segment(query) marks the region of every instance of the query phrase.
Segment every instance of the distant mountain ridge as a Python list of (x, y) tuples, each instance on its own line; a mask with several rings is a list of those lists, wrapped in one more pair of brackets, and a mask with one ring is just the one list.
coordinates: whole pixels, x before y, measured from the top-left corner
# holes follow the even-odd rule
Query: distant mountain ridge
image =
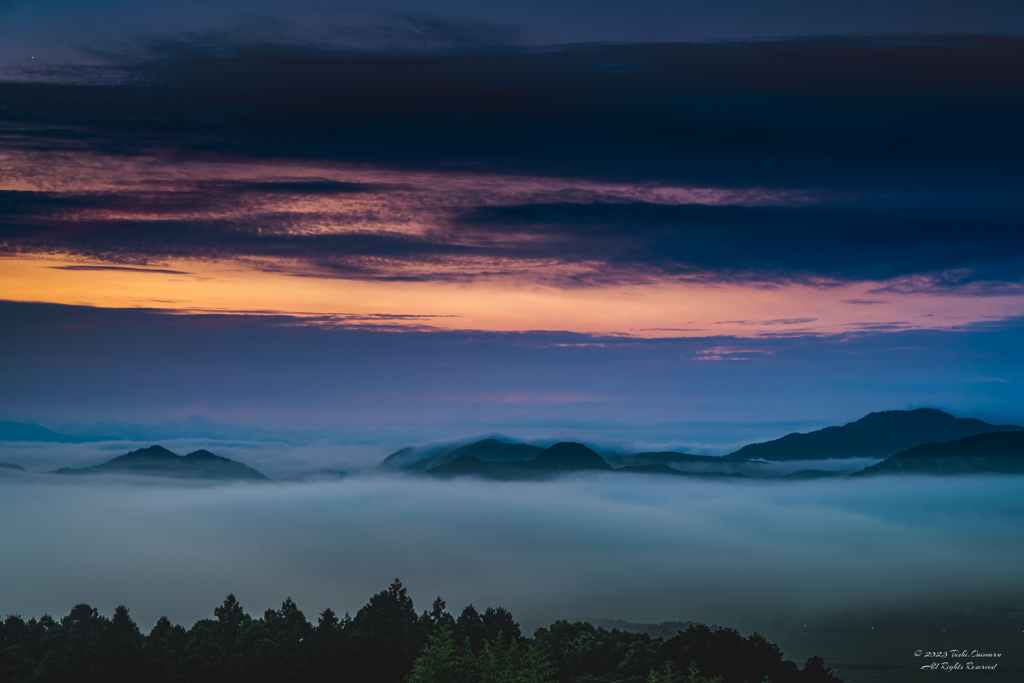
[(760, 459), (772, 461), (803, 460), (861, 457), (886, 458), (918, 445), (932, 442), (945, 443), (984, 433), (1024, 430), (1018, 425), (994, 425), (972, 418), (957, 418), (936, 409), (922, 408), (917, 410), (874, 412), (861, 419), (842, 426), (835, 426), (808, 433), (794, 433), (772, 441), (748, 445), (724, 457), (730, 460), (755, 460)]
[[(958, 418), (938, 410), (925, 408), (915, 410), (874, 412), (856, 421), (803, 434), (791, 434), (769, 442), (750, 444), (726, 456), (697, 455), (681, 452), (599, 453), (578, 442), (559, 442), (547, 448), (493, 437), (466, 444), (444, 444), (402, 449), (386, 457), (377, 468), (381, 470), (419, 472), (441, 477), (470, 475), (503, 480), (544, 479), (572, 472), (601, 471), (660, 476), (720, 477), (799, 480), (873, 474), (911, 473), (958, 474), (981, 472), (1024, 474), (1024, 427), (1009, 424), (995, 425), (971, 418)], [(58, 474), (117, 472), (200, 479), (232, 479), (267, 480), (263, 474), (241, 463), (201, 450), (180, 456), (158, 445), (133, 451), (92, 467), (59, 469)], [(0, 422), (0, 439), (73, 443), (112, 438), (71, 436), (30, 423)], [(818, 466), (826, 469), (797, 469), (797, 461), (857, 458), (884, 461), (853, 474), (852, 470), (867, 463), (848, 463), (845, 470), (831, 470), (841, 463)], [(6, 472), (25, 471), (19, 466), (0, 462)], [(332, 478), (342, 473), (330, 471)]]
[(489, 438), (464, 445), (450, 445), (421, 449), (413, 447), (402, 449), (386, 457), (377, 468), (383, 470), (425, 471), (434, 467), (468, 456), (487, 462), (494, 461), (524, 461), (536, 457), (545, 448), (527, 444), (507, 442), (494, 438)]
[[(464, 454), (453, 460), (426, 470), (426, 474), (443, 478), (463, 476), (473, 476), (507, 481), (548, 479), (562, 474), (586, 472), (609, 472), (629, 474), (663, 475), (705, 478), (733, 478), (750, 479), (748, 475), (737, 472), (708, 471), (692, 472), (675, 469), (663, 463), (652, 463), (614, 468), (599, 454), (585, 445), (573, 442), (559, 442), (537, 454), (534, 458), (524, 461), (485, 461), (472, 455)], [(675, 456), (686, 456), (686, 454), (668, 453), (668, 460), (675, 461)]]
[(122, 423), (115, 422), (80, 425), (69, 424), (57, 429), (50, 429), (34, 423), (0, 421), (0, 441), (50, 442), (55, 443), (87, 443), (107, 441), (156, 442), (169, 440), (202, 438), (211, 440), (232, 441), (244, 440), (271, 441), (296, 445), (316, 441), (328, 436), (330, 432), (315, 432), (284, 429), (270, 430), (259, 427), (245, 427), (213, 421), (203, 416), (192, 415), (185, 418), (166, 419), (154, 424)]
[(465, 453), (455, 459), (426, 470), (427, 474), (440, 477), (467, 476), (472, 475), (505, 480), (547, 478), (561, 473), (591, 471), (613, 471), (612, 467), (596, 452), (582, 444), (571, 442), (559, 442), (546, 449), (542, 449), (532, 459), (515, 461), (508, 460), (498, 461), (485, 461), (476, 456)]
[(639, 474), (665, 475), (702, 478), (729, 478), (752, 479), (750, 475), (739, 472), (705, 471), (687, 471), (676, 469), (664, 464), (649, 464), (645, 465), (636, 465), (626, 466), (615, 469), (616, 472)]
[(5, 421), (0, 421), (0, 440), (9, 441), (66, 443), (84, 443), (115, 440), (121, 440), (120, 437), (95, 435), (81, 436), (74, 436), (54, 431), (33, 423), (24, 423)]
[[(471, 443), (444, 445), (422, 448), (412, 447), (404, 448), (386, 457), (378, 466), (379, 470), (423, 472), (468, 456), (484, 462), (528, 461), (539, 455), (545, 447), (500, 440), (492, 437)], [(663, 465), (670, 463), (689, 464), (695, 466), (716, 466), (731, 472), (735, 465), (718, 456), (695, 455), (678, 452), (645, 452), (626, 455), (615, 453), (599, 456), (615, 469), (630, 466)]]
[(62, 468), (53, 472), (59, 474), (131, 473), (193, 479), (248, 480), (269, 480), (266, 476), (256, 470), (241, 463), (214, 454), (205, 450), (200, 450), (181, 457), (158, 444), (150, 447), (133, 451), (98, 465), (84, 468)]
[[(975, 436), (1017, 434), (1024, 440), (1024, 428), (1016, 425), (995, 425), (971, 418), (958, 418), (935, 409), (922, 408), (908, 411), (897, 410), (872, 413), (857, 421), (804, 434), (792, 434), (773, 441), (748, 445), (726, 456), (712, 456), (673, 452), (609, 453), (603, 456), (580, 443), (561, 442), (547, 449), (490, 438), (468, 444), (403, 449), (387, 457), (377, 469), (415, 471), (442, 477), (469, 476), (508, 480), (548, 478), (562, 473), (593, 470), (652, 475), (806, 480), (851, 476), (854, 470), (808, 469), (781, 474), (773, 463), (851, 458), (882, 459), (891, 457), (918, 446), (947, 444)], [(908, 465), (900, 469), (892, 463), (871, 472), (905, 471), (931, 471), (935, 469), (918, 464), (915, 470)], [(947, 465), (947, 469), (968, 472), (979, 471), (983, 461), (976, 459), (958, 466)], [(1005, 459), (983, 471), (1016, 472), (1015, 466)], [(997, 443), (999, 438), (977, 442), (982, 450)]]
[(998, 474), (1024, 474), (1024, 431), (1004, 431), (979, 434), (946, 443), (927, 443), (913, 447), (852, 475), (857, 477), (890, 474), (919, 474), (952, 475), (993, 473)]

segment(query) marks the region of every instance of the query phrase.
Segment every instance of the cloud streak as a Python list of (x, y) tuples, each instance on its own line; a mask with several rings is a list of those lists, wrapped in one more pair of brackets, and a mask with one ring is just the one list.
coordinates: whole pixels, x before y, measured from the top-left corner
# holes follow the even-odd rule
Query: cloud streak
[[(679, 279), (706, 282), (800, 282), (816, 284), (868, 280), (889, 283), (881, 291), (932, 291), (981, 284), (1019, 287), (1024, 248), (1018, 227), (1024, 219), (1024, 207), (929, 210), (898, 210), (591, 201), (468, 207), (427, 205), (426, 190), (396, 196), (375, 193), (374, 185), (317, 182), (222, 184), (201, 190), (79, 194), (15, 191), (0, 192), (0, 255), (57, 254), (105, 262), (141, 266), (182, 259), (254, 261), (267, 269), (328, 278), (439, 281), (510, 277), (569, 287)], [(356, 192), (365, 204), (313, 208), (281, 205), (278, 194), (282, 186), (294, 202)], [(262, 201), (241, 205), (243, 192), (262, 192)], [(386, 214), (381, 208), (394, 199)]]

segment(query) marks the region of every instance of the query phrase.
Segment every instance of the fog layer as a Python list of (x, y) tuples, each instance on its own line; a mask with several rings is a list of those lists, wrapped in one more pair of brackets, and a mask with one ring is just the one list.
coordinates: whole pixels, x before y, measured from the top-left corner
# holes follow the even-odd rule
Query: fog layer
[(183, 624), (206, 616), (231, 591), (253, 615), (291, 596), (309, 617), (326, 607), (353, 612), (397, 576), (407, 585), (420, 611), (438, 594), (450, 607), (504, 605), (529, 627), (554, 618), (609, 617), (634, 621), (695, 620), (753, 628), (781, 617), (812, 616), (842, 609), (924, 605), (937, 607), (1019, 593), (1024, 569), (1024, 478), (902, 478), (800, 482), (718, 482), (603, 475), (541, 483), (442, 482), (419, 478), (359, 477), (330, 482), (192, 487), (159, 485), (124, 479), (55, 482), (51, 475), (0, 476), (1, 613), (64, 615), (77, 602), (88, 602), (106, 612), (125, 603), (145, 629), (163, 614)]

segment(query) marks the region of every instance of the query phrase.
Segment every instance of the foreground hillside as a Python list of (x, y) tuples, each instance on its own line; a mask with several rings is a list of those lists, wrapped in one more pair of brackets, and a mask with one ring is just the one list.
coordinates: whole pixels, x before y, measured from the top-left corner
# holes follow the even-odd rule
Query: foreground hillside
[(417, 614), (405, 588), (397, 580), (372, 598), (354, 615), (341, 618), (327, 608), (312, 625), (289, 597), (278, 610), (267, 610), (260, 619), (248, 616), (232, 594), (213, 613), (214, 618), (200, 620), (187, 630), (162, 617), (148, 635), (141, 632), (125, 607), (118, 607), (110, 619), (82, 603), (58, 621), (48, 616), (27, 621), (15, 615), (0, 623), (0, 681), (14, 683), (42, 680), (91, 683), (160, 681), (190, 683), (268, 682), (433, 683), (540, 683), (600, 681), (607, 683), (674, 683), (683, 679), (676, 672), (690, 672), (694, 683), (721, 676), (721, 683), (759, 683), (768, 678), (775, 683), (838, 683), (819, 657), (810, 657), (802, 668), (784, 659), (779, 648), (756, 634), (743, 638), (736, 630), (693, 625), (669, 638), (598, 628), (588, 623), (558, 621), (526, 638), (510, 612), (499, 607), (480, 612), (469, 604), (456, 619), (439, 597), (428, 611)]

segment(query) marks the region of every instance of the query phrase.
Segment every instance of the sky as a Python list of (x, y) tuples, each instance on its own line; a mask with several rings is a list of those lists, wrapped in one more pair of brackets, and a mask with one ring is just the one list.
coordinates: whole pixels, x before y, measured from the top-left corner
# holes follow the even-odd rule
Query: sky
[[(34, 471), (0, 477), (0, 548), (0, 577), (22, 588), (0, 598), (0, 613), (64, 614), (74, 603), (129, 604), (144, 627), (163, 614), (190, 624), (233, 590), (253, 615), (292, 594), (308, 616), (327, 606), (350, 612), (398, 575), (422, 608), (440, 592), (451, 604), (504, 605), (533, 626), (548, 618), (696, 619), (741, 626), (851, 609), (1019, 598), (1021, 496), (1017, 479), (718, 483), (600, 476), (541, 483), (434, 482), (372, 473), (379, 460), (400, 448), (497, 436), (543, 445), (569, 439), (619, 453), (668, 449), (721, 456), (749, 443), (856, 420), (873, 411), (931, 407), (1000, 424), (1024, 420), (1024, 4), (1000, 0), (570, 1), (281, 2), (0, 0), (0, 421), (31, 422), (68, 434), (103, 437), (83, 444), (0, 442), (0, 459)], [(90, 465), (157, 442), (183, 454), (202, 447), (256, 467), (278, 481), (264, 486), (187, 486), (108, 478), (58, 484), (42, 471)], [(296, 480), (325, 469), (358, 473), (343, 480)]]
[(970, 3), (957, 0), (817, 0), (715, 0), (641, 0), (626, 3), (619, 0), (525, 0), (513, 3), (496, 0), (397, 0), (373, 2), (344, 0), (223, 0), (216, 2), (181, 0), (153, 3), (106, 0), (85, 4), (68, 0), (41, 2), (6, 0), (0, 7), (5, 24), (3, 48), (9, 58), (75, 55), (82, 45), (92, 46), (99, 42), (123, 44), (145, 36), (214, 32), (279, 40), (332, 43), (369, 50), (384, 48), (416, 49), (458, 46), (554, 45), (605, 42), (640, 43), (879, 32), (1019, 35), (1024, 29), (1024, 10), (1013, 0), (978, 0)]
[[(59, 4), (8, 2), (1, 7), (7, 80), (0, 82), (0, 288), (5, 312), (0, 409), (8, 419), (43, 423), (146, 422), (197, 416), (243, 425), (396, 434), (411, 441), (496, 432), (537, 437), (538, 420), (553, 434), (596, 438), (587, 425), (616, 424), (622, 433), (601, 438), (718, 447), (806, 426), (847, 422), (875, 410), (933, 405), (963, 415), (1020, 418), (1020, 374), (1014, 348), (1024, 314), (1022, 136), (1024, 53), (1016, 5), (977, 3), (926, 14), (916, 5), (824, 4), (816, 15), (782, 3), (768, 38), (729, 21), (725, 6), (640, 4), (629, 20), (680, 26), (670, 37), (638, 39), (608, 18), (576, 27), (572, 6), (555, 4), (548, 17), (500, 4), (424, 6), (416, 16), (379, 8), (358, 45), (339, 30), (330, 41), (309, 32), (370, 10), (344, 6), (256, 4), (251, 12), (282, 18), (274, 35), (239, 19), (240, 5), (95, 5), (80, 23), (77, 4), (51, 23)], [(413, 26), (448, 37), (408, 45), (388, 38)], [(20, 50), (34, 40), (64, 50), (26, 62)], [(685, 10), (704, 21), (665, 20)], [(670, 427), (713, 423), (725, 428)]]

